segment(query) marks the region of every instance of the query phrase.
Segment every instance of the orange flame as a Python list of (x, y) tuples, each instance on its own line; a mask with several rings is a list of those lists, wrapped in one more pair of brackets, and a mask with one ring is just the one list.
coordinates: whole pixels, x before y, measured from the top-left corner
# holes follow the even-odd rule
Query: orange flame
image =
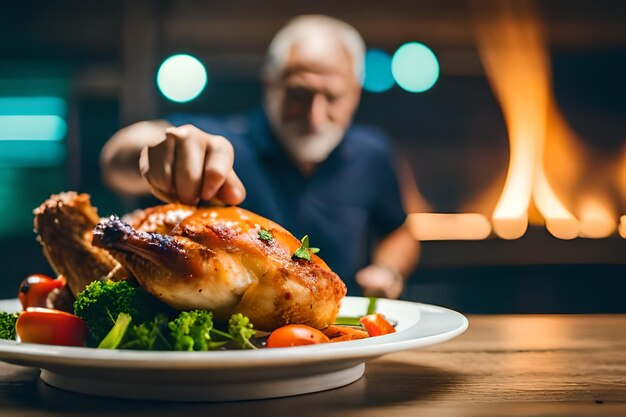
[[(510, 162), (503, 189), (491, 217), (494, 232), (504, 239), (515, 239), (521, 237), (527, 229), (531, 201), (543, 218), (550, 233), (561, 239), (572, 239), (578, 236), (603, 237), (615, 232), (617, 213), (615, 201), (608, 189), (613, 178), (619, 178), (619, 164), (606, 175), (590, 175), (601, 180), (586, 187), (582, 186), (585, 170), (597, 166), (590, 153), (575, 135), (560, 112), (552, 92), (551, 72), (544, 30), (532, 2), (499, 1), (489, 3), (489, 9), (478, 8), (476, 30), (478, 50), (491, 86), (502, 108), (509, 136), (510, 148)], [(576, 217), (572, 209), (576, 209)]]

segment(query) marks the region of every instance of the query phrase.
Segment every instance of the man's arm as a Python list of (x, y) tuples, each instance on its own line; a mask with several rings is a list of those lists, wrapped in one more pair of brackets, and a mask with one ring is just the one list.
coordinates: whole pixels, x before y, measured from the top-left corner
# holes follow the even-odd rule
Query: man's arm
[(150, 193), (167, 202), (180, 202), (184, 204), (196, 204), (200, 201), (209, 201), (216, 198), (226, 204), (237, 205), (245, 199), (245, 188), (233, 170), (234, 152), (232, 144), (225, 137), (208, 134), (192, 125), (174, 127), (166, 121), (156, 120), (136, 123), (117, 132), (105, 145), (101, 154), (101, 166), (105, 183), (119, 193), (129, 195), (140, 195)]
[(363, 287), (364, 294), (370, 296), (380, 296), (388, 298), (399, 298), (403, 291), (405, 282), (416, 267), (420, 256), (420, 243), (414, 239), (405, 223), (385, 238), (374, 251), (372, 264), (358, 272), (356, 277), (357, 283)]
[(143, 148), (156, 145), (166, 139), (165, 130), (172, 125), (164, 120), (154, 120), (135, 123), (116, 132), (104, 146), (100, 155), (100, 164), (102, 176), (104, 183), (115, 192), (128, 196), (141, 196), (150, 194), (150, 187), (147, 181), (142, 177), (139, 167), (139, 158)]

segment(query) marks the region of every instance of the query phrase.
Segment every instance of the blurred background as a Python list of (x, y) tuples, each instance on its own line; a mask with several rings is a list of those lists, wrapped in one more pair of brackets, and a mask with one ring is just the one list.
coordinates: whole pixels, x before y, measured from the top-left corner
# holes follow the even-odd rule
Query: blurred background
[[(549, 0), (512, 10), (501, 10), (498, 1), (357, 0), (302, 2), (270, 0), (264, 2), (195, 0), (71, 1), (5, 2), (0, 15), (0, 262), (3, 272), (0, 282), (0, 298), (15, 298), (18, 283), (30, 272), (51, 273), (32, 231), (32, 210), (53, 193), (69, 189), (89, 193), (102, 216), (136, 209), (137, 201), (124, 200), (107, 190), (101, 182), (98, 159), (101, 146), (121, 127), (139, 120), (158, 118), (174, 112), (205, 112), (218, 114), (252, 109), (260, 104), (261, 86), (258, 77), (266, 49), (275, 32), (293, 16), (305, 13), (323, 13), (345, 20), (361, 32), (368, 46), (364, 91), (356, 121), (383, 127), (404, 159), (401, 166), (409, 180), (414, 180), (422, 194), (407, 202), (416, 239), (424, 241), (421, 262), (405, 293), (405, 298), (448, 306), (469, 313), (547, 313), (626, 312), (626, 29), (626, 3), (619, 1)], [(181, 98), (166, 76), (157, 84), (157, 72), (168, 65), (187, 65), (181, 54), (191, 55), (202, 68), (194, 92)], [(520, 167), (517, 176), (549, 179), (548, 198), (538, 179), (533, 188), (516, 190), (509, 196), (522, 215), (503, 213), (513, 160), (523, 160), (524, 148), (537, 161)], [(528, 144), (511, 128), (516, 122), (547, 131), (545, 138)], [(447, 216), (475, 212), (474, 219), (453, 217), (456, 230), (428, 229), (442, 217), (429, 217), (428, 212)]]

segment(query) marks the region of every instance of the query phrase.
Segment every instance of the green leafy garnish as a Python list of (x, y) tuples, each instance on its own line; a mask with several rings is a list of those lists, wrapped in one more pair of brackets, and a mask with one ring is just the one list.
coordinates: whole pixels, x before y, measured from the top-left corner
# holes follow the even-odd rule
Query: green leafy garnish
[(258, 233), (258, 235), (259, 239), (268, 243), (272, 241), (274, 238), (272, 234), (269, 230), (261, 229)]
[(107, 335), (102, 340), (97, 347), (101, 349), (116, 349), (122, 341), (131, 322), (132, 318), (129, 314), (125, 313), (120, 313), (117, 318), (114, 325)]
[(309, 247), (309, 238), (306, 234), (301, 241), (301, 246), (293, 253), (292, 259), (302, 259), (310, 262), (311, 260), (310, 254), (317, 254), (320, 250), (319, 248)]
[(16, 338), (15, 324), (19, 315), (18, 313), (14, 313), (0, 312), (0, 339), (15, 340)]

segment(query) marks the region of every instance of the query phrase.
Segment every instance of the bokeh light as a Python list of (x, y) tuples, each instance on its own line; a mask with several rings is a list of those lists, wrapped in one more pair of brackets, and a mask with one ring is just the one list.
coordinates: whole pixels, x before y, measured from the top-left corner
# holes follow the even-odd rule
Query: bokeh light
[(67, 124), (61, 117), (54, 115), (0, 115), (0, 140), (43, 140), (56, 141), (61, 140), (65, 137), (67, 130)]
[(428, 90), (435, 84), (439, 77), (440, 68), (437, 58), (431, 49), (421, 43), (415, 42), (412, 42), (401, 45), (392, 57), (391, 70), (394, 78), (400, 87), (407, 91), (415, 93), (424, 92)]
[(157, 75), (157, 85), (162, 94), (169, 100), (180, 103), (188, 102), (196, 98), (205, 88), (207, 81), (207, 73), (202, 63), (194, 57), (186, 54), (177, 54), (166, 59), (159, 68)]
[(394, 86), (394, 79), (391, 70), (391, 56), (384, 51), (377, 49), (369, 49), (366, 54), (365, 59), (365, 77), (363, 83), (364, 90), (371, 92), (378, 93), (385, 92)]

